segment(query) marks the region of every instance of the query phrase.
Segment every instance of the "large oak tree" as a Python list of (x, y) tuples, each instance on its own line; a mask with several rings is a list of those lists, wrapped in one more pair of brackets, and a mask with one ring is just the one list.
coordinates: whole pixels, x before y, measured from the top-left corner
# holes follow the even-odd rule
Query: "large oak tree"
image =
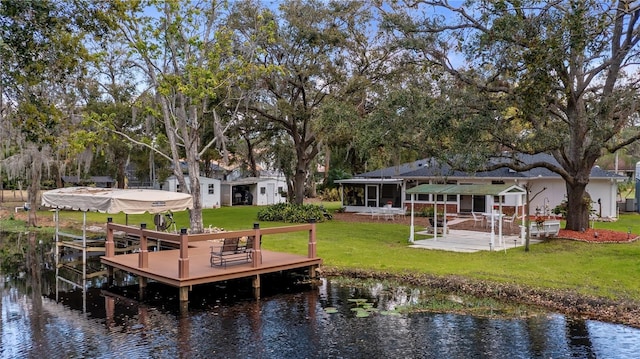
[[(337, 136), (343, 136), (337, 126), (353, 134), (366, 110), (371, 83), (377, 81), (371, 78), (371, 73), (386, 73), (391, 65), (391, 58), (382, 46), (374, 47), (371, 39), (375, 37), (375, 23), (371, 9), (367, 2), (353, 1), (282, 1), (277, 11), (273, 11), (254, 1), (246, 1), (235, 4), (233, 23), (239, 43), (250, 44), (260, 49), (254, 59), (255, 64), (264, 68), (263, 76), (252, 79), (248, 86), (252, 91), (243, 108), (247, 109), (246, 118), (255, 122), (255, 130), (270, 134), (271, 140), (269, 144), (272, 157), (287, 178), (289, 189), (289, 201), (301, 204), (308, 190), (312, 194), (314, 166), (323, 149), (325, 158), (329, 158), (329, 146), (338, 143)], [(274, 27), (274, 36), (260, 36), (260, 29), (269, 26)], [(341, 113), (346, 108), (349, 114)]]
[[(576, 1), (468, 1), (463, 4), (441, 0), (431, 1), (392, 2), (390, 6), (379, 7), (386, 12), (389, 27), (406, 48), (412, 60), (438, 66), (451, 76), (451, 86), (442, 95), (447, 121), (446, 136), (450, 141), (442, 149), (460, 155), (468, 163), (484, 163), (492, 156), (506, 154), (509, 160), (497, 165), (520, 170), (543, 167), (560, 175), (566, 182), (568, 206), (567, 229), (576, 230), (587, 228), (591, 202), (586, 191), (591, 169), (604, 152), (614, 152), (640, 138), (638, 123), (638, 55), (640, 35), (640, 2), (627, 0), (611, 1), (582, 0)], [(524, 164), (515, 160), (514, 153), (534, 154), (547, 153), (552, 154), (559, 165), (543, 162)]]
[[(55, 161), (61, 163), (74, 154), (69, 149), (66, 140), (75, 125), (79, 122), (77, 109), (78, 99), (76, 86), (84, 74), (84, 61), (89, 57), (82, 40), (89, 34), (99, 32), (98, 17), (93, 16), (100, 11), (89, 2), (79, 1), (63, 3), (45, 0), (35, 1), (0, 1), (0, 68), (3, 102), (8, 104), (2, 116), (3, 126), (6, 131), (3, 140), (7, 157), (2, 161), (10, 176), (28, 178), (29, 186), (28, 190), (31, 209), (37, 207), (43, 169)], [(36, 211), (29, 211), (28, 224), (33, 226), (37, 225)]]
[[(235, 86), (235, 80), (249, 70), (243, 58), (237, 54), (232, 54), (232, 44), (229, 32), (223, 23), (227, 15), (225, 2), (209, 1), (192, 1), (186, 2), (174, 0), (160, 1), (149, 0), (140, 2), (120, 1), (111, 2), (113, 23), (119, 34), (119, 39), (132, 55), (133, 64), (140, 70), (141, 76), (149, 86), (148, 93), (152, 94), (156, 104), (147, 108), (153, 116), (162, 121), (169, 149), (168, 153), (155, 146), (156, 138), (148, 139), (145, 133), (134, 136), (118, 131), (133, 143), (146, 146), (171, 162), (173, 172), (182, 190), (191, 194), (194, 200), (190, 218), (191, 230), (195, 233), (202, 233), (202, 204), (200, 178), (201, 161), (209, 149), (218, 146), (222, 148), (225, 143), (226, 122), (233, 121), (234, 115), (229, 113), (224, 105), (230, 94), (241, 95), (241, 92), (231, 91)], [(189, 180), (187, 185), (181, 164), (186, 163)], [(213, 129), (213, 137), (203, 137)]]

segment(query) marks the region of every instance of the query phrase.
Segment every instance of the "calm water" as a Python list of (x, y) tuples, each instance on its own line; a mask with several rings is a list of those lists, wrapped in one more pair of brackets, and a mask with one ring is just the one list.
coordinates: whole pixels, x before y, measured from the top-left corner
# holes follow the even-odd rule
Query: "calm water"
[[(351, 298), (365, 298), (382, 310), (417, 301), (420, 291), (401, 287), (390, 289), (380, 285), (372, 285), (365, 289), (342, 286), (326, 279), (318, 289), (296, 284), (276, 277), (263, 280), (263, 286), (278, 286), (278, 292), (264, 293), (262, 300), (252, 300), (251, 293), (233, 288), (250, 288), (249, 281), (230, 282), (223, 286), (196, 287), (190, 295), (191, 301), (189, 310), (180, 310), (176, 300), (177, 290), (151, 284), (144, 302), (135, 301), (137, 290), (131, 278), (119, 278), (120, 287), (106, 290), (102, 277), (87, 282), (87, 290), (76, 289), (66, 281), (56, 279), (55, 272), (42, 263), (43, 254), (36, 250), (27, 254), (27, 268), (40, 269), (14, 276), (5, 276), (1, 282), (1, 327), (0, 358), (368, 358), (637, 358), (640, 354), (640, 330), (620, 325), (571, 319), (555, 314), (542, 315), (526, 319), (490, 319), (464, 315), (419, 313), (390, 316), (377, 313), (365, 318), (356, 317)], [(338, 313), (327, 314), (326, 307), (337, 307)]]

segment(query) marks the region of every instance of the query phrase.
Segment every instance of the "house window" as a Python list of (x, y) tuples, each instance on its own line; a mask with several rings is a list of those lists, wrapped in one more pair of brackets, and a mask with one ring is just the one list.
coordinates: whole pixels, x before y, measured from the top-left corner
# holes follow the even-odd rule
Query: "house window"
[(179, 183), (178, 185), (177, 183), (176, 188), (176, 192), (177, 192), (181, 193), (182, 191), (182, 189)]
[(260, 187), (260, 194), (264, 195), (265, 193), (266, 195), (266, 187)]
[(215, 185), (213, 184), (209, 184), (208, 187), (208, 194), (214, 194)]
[[(417, 194), (416, 198), (414, 198), (418, 201), (431, 201), (431, 195), (429, 194)], [(412, 186), (408, 184), (406, 189), (409, 189), (417, 186), (424, 183), (429, 183), (427, 182), (415, 182)], [(406, 194), (406, 201), (410, 201), (411, 199), (411, 194)]]
[[(453, 201), (453, 202), (457, 201), (457, 194), (448, 194), (446, 199), (448, 203)], [(437, 201), (439, 202), (443, 202), (444, 200), (444, 196), (442, 195), (437, 195)], [(455, 181), (447, 181), (446, 184), (456, 185), (457, 185), (457, 182)], [(437, 184), (444, 184), (446, 183), (441, 182), (437, 182)]]

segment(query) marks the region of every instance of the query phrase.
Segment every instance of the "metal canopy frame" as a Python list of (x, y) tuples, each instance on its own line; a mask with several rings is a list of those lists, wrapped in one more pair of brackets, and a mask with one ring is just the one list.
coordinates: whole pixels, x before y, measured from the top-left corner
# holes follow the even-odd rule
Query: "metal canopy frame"
[[(524, 201), (526, 194), (526, 190), (518, 185), (473, 184), (464, 185), (452, 184), (423, 184), (406, 190), (406, 193), (411, 195), (411, 217), (409, 242), (413, 244), (415, 237), (414, 210), (415, 198), (416, 194), (428, 194), (443, 195), (444, 200), (443, 229), (443, 237), (446, 237), (447, 229), (446, 211), (447, 195), (480, 195), (503, 196), (521, 196), (522, 210), (523, 225), (521, 227), (521, 240), (524, 241), (525, 234), (524, 225)], [(492, 251), (495, 246), (495, 223), (493, 214), (491, 217), (491, 240), (489, 245)], [(437, 240), (437, 196), (434, 202), (434, 240)], [(498, 241), (504, 245), (502, 230), (502, 222), (500, 219), (498, 228), (499, 232)], [(502, 203), (500, 203), (498, 213), (502, 213)], [(492, 208), (492, 214), (495, 212)]]

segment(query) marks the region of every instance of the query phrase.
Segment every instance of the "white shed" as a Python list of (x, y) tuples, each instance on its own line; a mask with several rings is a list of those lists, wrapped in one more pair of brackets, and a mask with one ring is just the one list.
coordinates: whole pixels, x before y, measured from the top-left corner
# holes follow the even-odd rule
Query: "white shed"
[[(217, 179), (200, 176), (201, 199), (203, 208), (217, 208), (221, 206), (221, 181)], [(170, 176), (165, 182), (162, 189), (172, 192), (183, 192), (179, 187), (177, 179), (175, 176)], [(188, 187), (190, 182), (189, 177), (185, 175), (185, 180)]]
[(221, 185), (221, 195), (222, 205), (228, 206), (239, 205), (268, 205), (286, 202), (287, 185), (285, 179), (273, 178), (267, 178), (250, 177), (238, 179), (233, 181), (223, 181)]

